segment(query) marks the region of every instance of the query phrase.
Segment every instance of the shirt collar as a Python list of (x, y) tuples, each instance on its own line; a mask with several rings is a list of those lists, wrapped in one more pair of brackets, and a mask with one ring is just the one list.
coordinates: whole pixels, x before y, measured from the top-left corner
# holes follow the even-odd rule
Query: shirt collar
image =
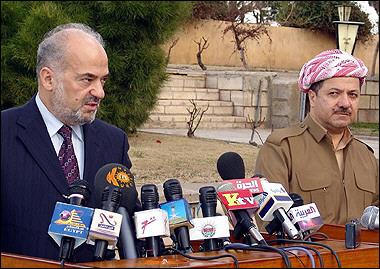
[[(326, 136), (331, 142), (331, 136), (330, 136), (325, 128), (317, 122), (308, 114), (304, 121), (304, 124), (308, 126), (309, 131), (316, 141), (319, 142)], [(353, 136), (351, 132), (348, 127), (346, 127), (342, 138), (341, 141), (343, 142), (344, 140), (344, 145), (347, 145), (353, 138)]]
[[(49, 111), (41, 100), (39, 96), (39, 93), (37, 93), (36, 98), (36, 103), (39, 110), (41, 114), (46, 126), (50, 137), (54, 136), (62, 126), (64, 124), (59, 120)], [(82, 128), (79, 124), (74, 126), (70, 126), (73, 130), (77, 137), (83, 142), (83, 133)]]

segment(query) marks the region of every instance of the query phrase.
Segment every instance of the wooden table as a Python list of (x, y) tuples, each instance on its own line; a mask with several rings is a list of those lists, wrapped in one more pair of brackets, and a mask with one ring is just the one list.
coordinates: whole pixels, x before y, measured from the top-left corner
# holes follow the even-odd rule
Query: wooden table
[[(314, 241), (329, 246), (336, 252), (343, 268), (353, 267), (370, 268), (379, 268), (379, 231), (374, 231), (362, 230), (362, 241), (359, 247), (355, 249), (345, 249), (344, 232), (342, 240), (342, 231), (344, 231), (344, 226), (330, 225), (324, 225), (320, 231), (328, 234), (331, 239)], [(73, 264), (65, 264), (65, 268), (87, 268), (91, 267), (104, 268), (155, 268), (159, 267), (164, 268), (169, 268), (173, 267), (180, 268), (235, 268), (235, 261), (230, 257), (226, 257), (206, 261), (191, 259), (178, 254), (176, 255), (168, 255), (157, 257), (131, 259)], [(238, 259), (239, 267), (262, 268), (285, 268), (286, 265), (283, 259), (278, 253), (270, 252), (242, 250), (227, 250), (229, 251), (196, 252), (189, 255), (193, 257), (208, 258), (226, 254), (232, 254)], [(16, 267), (20, 268), (24, 267), (55, 268), (60, 267), (60, 262), (12, 254), (1, 253), (1, 267)], [(312, 267), (310, 258), (302, 251), (291, 251), (297, 254), (298, 258), (291, 254), (288, 255), (291, 263), (291, 266), (295, 268)], [(333, 254), (326, 247), (304, 244), (318, 250), (322, 256), (324, 267), (338, 267), (338, 264)], [(312, 250), (316, 268), (321, 267), (318, 258)], [(295, 244), (300, 246), (304, 243), (300, 242)], [(284, 246), (295, 245), (292, 243)]]

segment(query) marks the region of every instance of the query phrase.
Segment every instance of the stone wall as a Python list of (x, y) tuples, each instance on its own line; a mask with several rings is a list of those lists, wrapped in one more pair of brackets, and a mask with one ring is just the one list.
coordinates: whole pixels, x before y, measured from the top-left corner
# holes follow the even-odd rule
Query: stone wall
[[(263, 127), (270, 128), (282, 128), (296, 123), (300, 121), (301, 92), (298, 88), (298, 73), (294, 72), (260, 72), (238, 71), (205, 71), (206, 75), (206, 87), (215, 88), (219, 89), (220, 100), (227, 101), (232, 101), (234, 105), (233, 111), (233, 115), (248, 117), (256, 122), (265, 121)], [(379, 123), (379, 83), (378, 79), (367, 79), (362, 88), (357, 121), (365, 123)]]

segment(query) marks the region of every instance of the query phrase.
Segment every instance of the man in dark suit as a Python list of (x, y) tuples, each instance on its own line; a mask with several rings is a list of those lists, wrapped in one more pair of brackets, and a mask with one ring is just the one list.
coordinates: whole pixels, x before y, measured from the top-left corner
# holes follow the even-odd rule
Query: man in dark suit
[[(95, 209), (94, 181), (95, 175), (100, 168), (109, 163), (119, 163), (131, 169), (131, 162), (128, 155), (129, 145), (127, 136), (123, 130), (99, 120), (95, 117), (100, 101), (106, 96), (103, 87), (109, 75), (108, 60), (102, 37), (90, 28), (82, 24), (72, 23), (58, 26), (48, 33), (40, 44), (37, 53), (37, 63), (38, 91), (29, 102), (22, 106), (1, 111), (1, 251), (58, 260), (59, 247), (47, 233), (56, 202), (68, 203), (65, 199), (69, 185), (66, 179), (58, 157), (63, 138), (57, 133), (63, 124), (72, 127), (72, 141), (79, 169), (78, 178), (86, 180), (90, 186), (91, 194), (86, 206)], [(74, 250), (74, 262), (82, 262), (91, 261), (94, 251), (93, 247), (85, 243)], [(135, 210), (141, 210), (140, 203), (137, 198)]]

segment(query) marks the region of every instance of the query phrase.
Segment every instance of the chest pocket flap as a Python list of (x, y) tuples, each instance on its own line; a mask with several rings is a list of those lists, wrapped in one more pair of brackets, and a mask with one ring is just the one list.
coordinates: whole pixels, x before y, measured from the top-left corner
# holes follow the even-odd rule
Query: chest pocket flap
[(331, 173), (329, 176), (326, 172), (320, 171), (316, 172), (318, 171), (301, 170), (296, 172), (296, 177), (299, 183), (300, 188), (304, 191), (310, 191), (329, 187), (331, 184)]

